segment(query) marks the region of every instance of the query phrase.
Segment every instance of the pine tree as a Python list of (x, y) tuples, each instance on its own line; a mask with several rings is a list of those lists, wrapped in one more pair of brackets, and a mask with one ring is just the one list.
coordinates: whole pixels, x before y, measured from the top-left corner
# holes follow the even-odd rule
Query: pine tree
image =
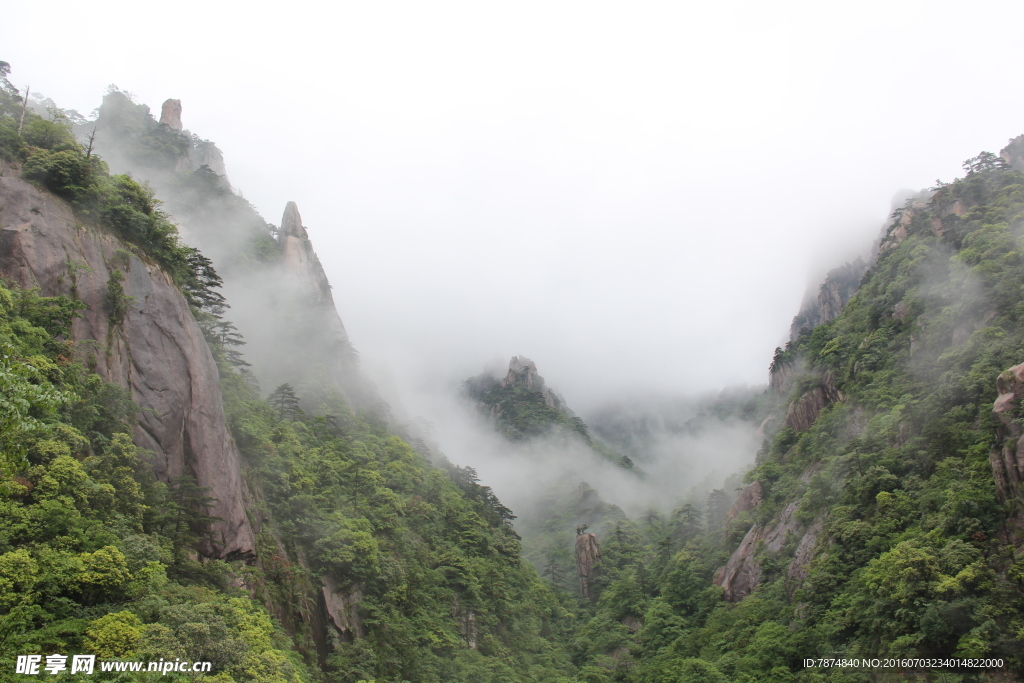
[(299, 400), (290, 384), (284, 383), (276, 388), (268, 397), (268, 403), (273, 407), (277, 409), (281, 418), (294, 421), (304, 414), (300, 407)]

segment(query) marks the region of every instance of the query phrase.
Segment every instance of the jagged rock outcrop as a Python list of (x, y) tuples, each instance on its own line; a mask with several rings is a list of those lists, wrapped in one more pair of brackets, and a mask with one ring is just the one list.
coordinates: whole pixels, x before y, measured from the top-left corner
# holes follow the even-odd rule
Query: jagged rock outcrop
[(520, 387), (539, 392), (543, 396), (545, 404), (550, 407), (564, 412), (571, 413), (562, 397), (552, 389), (546, 386), (543, 378), (538, 374), (536, 366), (533, 361), (525, 357), (516, 355), (510, 360), (508, 373), (502, 381), (502, 385), (506, 387)]
[(293, 386), (306, 411), (336, 412), (340, 401), (388, 419), (387, 409), (371, 384), (359, 373), (357, 357), (333, 302), (330, 286), (294, 202), (285, 207), (281, 228), (275, 231), (245, 200), (233, 192), (226, 178), (222, 155), (212, 142), (195, 137), (187, 130), (176, 131), (153, 120), (144, 107), (133, 103), (124, 93), (112, 92), (104, 98), (98, 118), (97, 150), (116, 172), (127, 172), (150, 183), (180, 228), (185, 242), (202, 250), (224, 280), (223, 293), (231, 306), (227, 316), (247, 342), (242, 352), (264, 394), (285, 382)]
[(787, 570), (787, 583), (790, 597), (808, 576), (808, 569), (824, 527), (824, 520), (817, 520), (805, 532), (798, 545), (793, 558)]
[[(163, 103), (159, 122), (152, 117), (148, 106), (134, 103), (123, 93), (115, 91), (107, 94), (103, 99), (96, 122), (95, 151), (106, 160), (114, 173), (130, 173), (136, 178), (145, 180), (164, 195), (163, 190), (175, 186), (177, 172), (194, 171), (205, 166), (221, 177), (227, 175), (222, 153), (213, 142), (199, 138), (183, 127), (181, 100), (169, 99)], [(79, 135), (88, 135), (93, 127), (78, 130)]]
[(733, 602), (740, 600), (751, 592), (759, 582), (761, 568), (759, 562), (754, 555), (755, 545), (759, 541), (762, 528), (754, 524), (744, 537), (725, 565), (717, 570), (713, 578), (713, 584), (723, 588), (726, 600)]
[(599, 546), (596, 536), (591, 533), (582, 532), (577, 534), (575, 545), (575, 557), (579, 582), (580, 592), (583, 597), (588, 599), (597, 597), (593, 594), (592, 585), (596, 567), (601, 558)]
[[(713, 583), (723, 588), (727, 600), (735, 602), (749, 595), (760, 582), (762, 568), (758, 556), (759, 552), (779, 552), (792, 535), (801, 531), (801, 525), (795, 515), (801, 503), (800, 498), (787, 503), (774, 519), (774, 524), (753, 524), (725, 565), (719, 568), (713, 578)], [(815, 555), (824, 527), (824, 520), (820, 518), (803, 530), (787, 569), (787, 588), (790, 597), (808, 575), (808, 567)], [(742, 508), (754, 504), (748, 509), (753, 509), (760, 501), (763, 491), (758, 481), (746, 487), (734, 507), (738, 504)], [(800, 481), (806, 484), (820, 471), (820, 465), (812, 465), (801, 474)]]
[(1010, 140), (1005, 148), (1000, 151), (999, 156), (1013, 168), (1019, 171), (1024, 171), (1024, 135), (1020, 135)]
[(1013, 507), (1014, 512), (1007, 518), (1010, 541), (1017, 542), (1024, 538), (1024, 506), (1020, 505), (1024, 498), (1024, 442), (1021, 438), (1024, 431), (1019, 421), (1021, 416), (1021, 400), (1024, 396), (1024, 363), (1008, 369), (997, 378), (998, 397), (993, 408), (993, 417), (997, 423), (995, 444), (990, 453), (990, 462), (993, 472), (998, 500), (1002, 503), (1017, 501)]
[(364, 622), (359, 612), (359, 605), (363, 597), (362, 592), (357, 588), (350, 591), (344, 591), (330, 575), (324, 575), (321, 579), (324, 604), (329, 623), (333, 626), (343, 641), (348, 642), (365, 636)]
[(791, 325), (790, 336), (791, 341), (796, 341), (802, 329), (811, 329), (835, 319), (848, 300), (853, 296), (869, 266), (863, 258), (858, 258), (830, 271), (814, 297), (808, 292), (800, 311), (795, 317)]
[(205, 166), (219, 176), (226, 178), (226, 167), (222, 151), (213, 142), (192, 137), (188, 130), (183, 132), (189, 135), (192, 145), (190, 150), (188, 166), (190, 170), (197, 170)]
[(760, 502), (762, 498), (762, 488), (760, 482), (755, 481), (743, 489), (739, 496), (733, 503), (726, 516), (726, 522), (730, 521), (743, 512), (753, 510)]
[(792, 385), (792, 381), (796, 373), (796, 364), (793, 362), (786, 362), (771, 366), (769, 376), (769, 384), (771, 389), (778, 394), (787, 394)]
[[(302, 399), (333, 393), (359, 405), (365, 405), (377, 399), (375, 393), (358, 372), (354, 352), (347, 333), (335, 306), (329, 282), (304, 226), (296, 204), (290, 201), (284, 210), (278, 244), (282, 261), (271, 270), (244, 280), (250, 289), (247, 294), (235, 288), (226, 288), (229, 293), (240, 291), (237, 297), (242, 303), (238, 310), (237, 324), (255, 352), (253, 364), (258, 376), (269, 381), (270, 387), (286, 382), (293, 383)], [(281, 323), (269, 329), (262, 320), (269, 310)], [(252, 303), (252, 291), (263, 293), (257, 306)]]
[(834, 373), (830, 370), (824, 373), (821, 377), (820, 383), (804, 392), (799, 398), (790, 404), (784, 422), (784, 427), (789, 427), (797, 431), (803, 431), (809, 428), (816, 420), (822, 409), (831, 403), (841, 401), (843, 397), (841, 392), (836, 386)]
[(181, 131), (183, 127), (181, 116), (182, 114), (182, 108), (181, 101), (177, 99), (168, 99), (163, 102), (161, 112), (160, 123), (169, 126), (172, 130)]
[[(297, 288), (308, 295), (315, 304), (334, 306), (330, 285), (319, 259), (314, 250), (295, 202), (289, 201), (286, 206), (283, 214), (278, 242), (285, 268)], [(347, 341), (347, 335), (339, 317), (335, 311), (336, 327)]]
[(792, 501), (784, 507), (775, 524), (768, 527), (756, 524), (751, 527), (725, 565), (717, 570), (713, 579), (713, 583), (723, 588), (726, 600), (733, 602), (739, 601), (750, 594), (759, 583), (761, 575), (761, 564), (755, 552), (762, 541), (761, 551), (779, 552), (791, 533), (795, 532), (799, 525), (794, 515), (800, 501)]
[(969, 209), (967, 203), (961, 198), (946, 198), (932, 203), (931, 212), (931, 223), (930, 227), (933, 234), (937, 236), (941, 236), (948, 230), (948, 217), (952, 216), (957, 217), (963, 216)]
[[(151, 452), (155, 474), (167, 482), (188, 472), (216, 501), (208, 512), (221, 519), (213, 524), (213, 539), (201, 550), (210, 557), (251, 556), (256, 545), (246, 511), (247, 494), (240, 456), (227, 430), (216, 365), (183, 296), (162, 270), (115, 238), (96, 229), (79, 225), (68, 205), (22, 180), (16, 169), (0, 163), (0, 274), (23, 287), (37, 287), (46, 296), (66, 295), (83, 301), (88, 307), (74, 323), (71, 331), (80, 358), (106, 380), (128, 388), (141, 410), (134, 436), (135, 444)], [(105, 302), (112, 271), (119, 270), (124, 274), (123, 288), (131, 303), (122, 323), (113, 325)]]

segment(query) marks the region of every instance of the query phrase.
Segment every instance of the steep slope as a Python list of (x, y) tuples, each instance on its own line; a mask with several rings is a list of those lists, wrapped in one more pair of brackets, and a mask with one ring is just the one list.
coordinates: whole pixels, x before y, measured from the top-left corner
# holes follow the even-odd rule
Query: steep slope
[(802, 307), (792, 322), (790, 338), (795, 341), (803, 329), (812, 329), (834, 319), (856, 291), (862, 278), (870, 265), (859, 257), (854, 260), (830, 271), (816, 293), (808, 292)]
[[(1024, 323), (1019, 302), (1024, 298), (1024, 265), (1019, 254), (1024, 241), (1024, 177), (994, 155), (985, 153), (965, 163), (966, 176), (910, 203), (896, 214), (879, 247), (879, 257), (856, 293), (833, 320), (801, 332), (796, 341), (775, 356), (774, 373), (790, 367), (785, 381), (772, 382), (788, 405), (785, 421), (749, 477), (763, 493), (746, 536), (714, 577), (728, 600), (740, 603), (707, 620), (703, 637), (739, 637), (735, 619), (753, 619), (760, 633), (783, 627), (790, 635), (773, 637), (778, 652), (816, 651), (845, 656), (1003, 657), (1014, 671), (1021, 671), (1019, 631), (1024, 605), (1016, 586), (1018, 544), (1016, 435), (1017, 367), (1024, 354)], [(742, 669), (742, 651), (768, 644), (755, 638), (741, 648), (721, 646), (700, 652), (729, 676)], [(776, 664), (797, 671), (800, 661), (779, 655)], [(993, 402), (1000, 427), (993, 436)]]
[(295, 387), (308, 410), (336, 413), (339, 401), (387, 416), (387, 410), (371, 385), (359, 374), (358, 359), (339, 316), (330, 287), (294, 201), (284, 208), (280, 228), (267, 222), (228, 184), (222, 156), (214, 143), (182, 130), (182, 104), (170, 99), (159, 123), (150, 115), (148, 106), (133, 103), (125, 94), (114, 89), (105, 96), (94, 125), (79, 126), (80, 137), (95, 131), (95, 146), (115, 171), (128, 172), (155, 188), (186, 241), (204, 251), (223, 280), (223, 293), (231, 305), (230, 319), (246, 342), (245, 358), (266, 393), (285, 382)]

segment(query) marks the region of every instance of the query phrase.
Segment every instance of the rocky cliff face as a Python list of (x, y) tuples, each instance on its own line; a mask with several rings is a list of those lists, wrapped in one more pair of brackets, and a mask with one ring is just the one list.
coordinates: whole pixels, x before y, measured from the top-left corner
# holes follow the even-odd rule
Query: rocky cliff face
[(334, 628), (341, 640), (348, 642), (365, 636), (365, 627), (359, 612), (359, 604), (363, 597), (362, 591), (358, 588), (343, 590), (332, 576), (326, 574), (321, 577), (324, 610), (330, 623)]
[(998, 397), (993, 408), (993, 417), (997, 424), (995, 445), (990, 454), (990, 462), (993, 472), (998, 500), (1002, 503), (1016, 501), (1015, 512), (1008, 517), (1008, 534), (1015, 543), (1024, 538), (1024, 508), (1019, 504), (1024, 498), (1024, 440), (1020, 439), (1024, 431), (1020, 423), (1021, 409), (1021, 400), (1024, 396), (1024, 363), (1008, 369), (997, 378)]
[(339, 330), (342, 337), (347, 341), (347, 337), (340, 319), (336, 312), (329, 282), (310, 240), (295, 202), (288, 202), (283, 213), (278, 243), (287, 275), (293, 280), (293, 285), (298, 291), (306, 294), (314, 304), (321, 306), (329, 306), (336, 321), (335, 327)]
[(752, 592), (761, 581), (762, 567), (759, 554), (765, 552), (778, 553), (792, 535), (800, 534), (797, 549), (787, 568), (787, 578), (791, 588), (807, 577), (807, 567), (813, 557), (823, 525), (819, 520), (801, 532), (801, 526), (795, 515), (801, 501), (795, 500), (787, 504), (777, 516), (773, 524), (752, 526), (726, 564), (718, 569), (713, 579), (713, 583), (723, 588), (726, 599), (732, 602), (741, 600)]
[(1020, 171), (1024, 171), (1024, 135), (1020, 135), (1010, 140), (1005, 148), (1000, 151), (1000, 157), (1016, 170)]
[[(148, 105), (135, 105), (123, 92), (111, 92), (104, 97), (95, 125), (97, 133), (95, 141), (96, 150), (108, 163), (113, 172), (130, 173), (137, 178), (148, 180), (157, 190), (164, 190), (173, 183), (176, 172), (197, 170), (204, 165), (219, 176), (227, 176), (222, 152), (210, 140), (202, 140), (183, 127), (181, 100), (169, 99), (162, 104), (159, 122), (151, 116)], [(92, 130), (91, 126), (78, 132), (81, 136)]]
[(816, 420), (822, 409), (829, 404), (843, 400), (842, 392), (837, 388), (834, 372), (830, 371), (823, 373), (818, 384), (810, 388), (789, 405), (783, 425), (798, 431), (803, 431), (809, 428)]
[(756, 481), (745, 487), (739, 496), (733, 503), (726, 516), (726, 522), (730, 521), (742, 513), (748, 511), (753, 510), (760, 502), (762, 498), (762, 488), (760, 482)]
[[(78, 224), (68, 205), (20, 179), (17, 169), (0, 164), (0, 274), (23, 287), (38, 287), (45, 296), (65, 295), (83, 301), (88, 307), (71, 328), (79, 357), (106, 380), (128, 388), (141, 410), (134, 436), (135, 444), (151, 452), (155, 472), (166, 481), (188, 473), (217, 500), (208, 512), (221, 518), (213, 527), (213, 540), (202, 550), (211, 557), (248, 557), (254, 552), (254, 535), (246, 514), (246, 490), (240, 456), (226, 428), (216, 365), (183, 296), (159, 268), (107, 233)], [(121, 324), (112, 324), (106, 302), (108, 283), (115, 269), (124, 273), (123, 286), (131, 304)]]
[[(258, 271), (232, 277), (233, 284), (226, 287), (238, 326), (248, 341), (257, 375), (271, 388), (283, 382), (291, 382), (302, 397), (307, 398), (333, 392), (360, 406), (372, 401), (375, 394), (359, 375), (352, 346), (333, 299), (331, 287), (294, 202), (289, 202), (284, 210), (277, 245), (280, 259)], [(281, 322), (277, 325), (267, 326), (268, 315)]]
[(830, 271), (814, 296), (809, 292), (805, 299), (800, 311), (794, 319), (791, 326), (790, 339), (795, 341), (803, 329), (811, 329), (834, 319), (848, 300), (853, 296), (869, 266), (862, 258), (858, 257), (855, 261), (847, 263), (840, 267)]

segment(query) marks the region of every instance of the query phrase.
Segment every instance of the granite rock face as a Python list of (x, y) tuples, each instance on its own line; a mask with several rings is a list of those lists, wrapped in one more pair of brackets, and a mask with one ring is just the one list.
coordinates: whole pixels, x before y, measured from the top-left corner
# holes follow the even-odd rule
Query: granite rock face
[[(268, 387), (287, 381), (296, 384), (304, 399), (325, 392), (333, 392), (344, 397), (350, 404), (367, 405), (375, 400), (376, 393), (360, 375), (351, 342), (334, 302), (330, 284), (294, 202), (287, 202), (277, 239), (280, 261), (263, 273), (262, 280), (248, 278), (249, 292), (236, 295), (239, 326), (256, 354), (254, 364), (261, 378), (269, 380)], [(268, 313), (281, 323), (270, 329), (264, 322)], [(264, 293), (254, 301), (251, 294), (256, 292)]]
[[(329, 305), (333, 309), (334, 303), (329, 282), (304, 226), (296, 203), (291, 201), (286, 205), (282, 218), (279, 240), (279, 245), (286, 271), (293, 281), (292, 285), (300, 292), (308, 295), (312, 302), (319, 305)], [(347, 339), (340, 317), (336, 316), (339, 333)]]
[(808, 293), (800, 310), (792, 322), (790, 334), (791, 341), (795, 341), (803, 329), (813, 329), (836, 318), (843, 307), (856, 291), (870, 265), (860, 257), (829, 272), (815, 295)]
[(730, 521), (743, 512), (753, 510), (760, 502), (762, 498), (762, 488), (760, 482), (755, 481), (743, 489), (738, 498), (734, 501), (727, 514), (726, 521)]
[(842, 392), (837, 388), (834, 374), (831, 370), (823, 373), (819, 384), (809, 389), (789, 405), (784, 425), (798, 431), (803, 431), (809, 428), (816, 420), (821, 411), (826, 405), (843, 400)]
[(161, 112), (160, 123), (169, 126), (172, 130), (181, 131), (183, 127), (181, 115), (182, 115), (182, 108), (181, 101), (176, 99), (168, 99), (163, 102)]
[(778, 516), (775, 524), (769, 526), (763, 525), (753, 525), (725, 565), (717, 570), (712, 582), (723, 588), (727, 600), (733, 602), (741, 600), (752, 592), (759, 583), (761, 575), (761, 563), (756, 553), (759, 547), (768, 552), (777, 552), (782, 548), (789, 536), (797, 531), (799, 524), (794, 515), (799, 505), (799, 501), (792, 501), (786, 505)]
[[(0, 164), (0, 274), (22, 287), (36, 287), (45, 296), (65, 295), (83, 301), (88, 307), (74, 323), (71, 331), (79, 358), (106, 380), (127, 388), (141, 409), (134, 435), (135, 444), (151, 452), (155, 474), (166, 482), (188, 473), (217, 500), (208, 512), (222, 519), (213, 525), (213, 539), (201, 552), (212, 557), (252, 557), (255, 537), (246, 514), (247, 493), (240, 456), (226, 428), (217, 367), (183, 296), (162, 270), (130, 246), (97, 229), (79, 225), (67, 204), (20, 179), (17, 168)], [(110, 276), (116, 270), (123, 272), (125, 293), (132, 299), (122, 324), (111, 324), (105, 297)]]

